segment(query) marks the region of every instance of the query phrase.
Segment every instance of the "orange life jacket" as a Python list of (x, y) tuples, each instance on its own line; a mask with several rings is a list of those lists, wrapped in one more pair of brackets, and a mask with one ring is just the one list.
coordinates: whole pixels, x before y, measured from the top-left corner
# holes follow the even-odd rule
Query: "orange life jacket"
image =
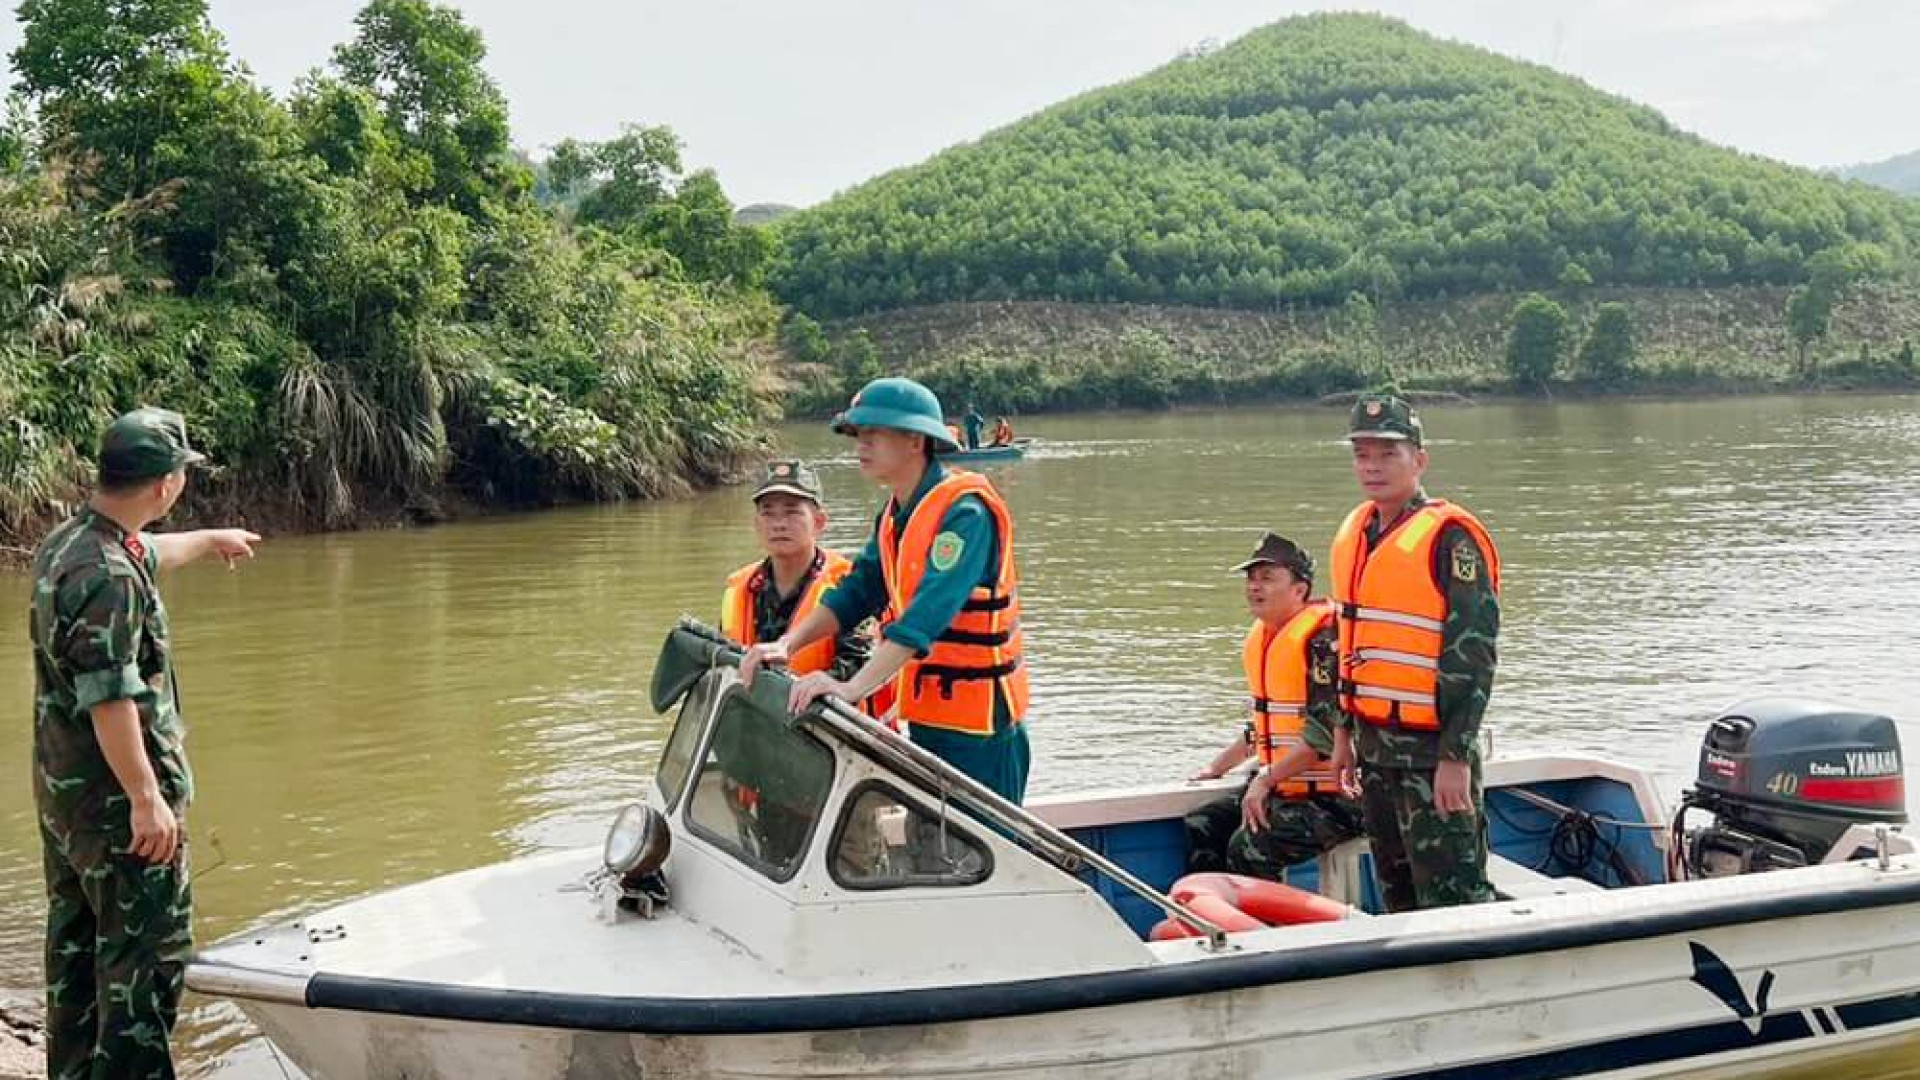
[[(770, 577), (763, 573), (764, 562), (755, 562), (739, 569), (728, 578), (722, 602), (722, 632), (743, 645), (750, 646), (757, 643), (754, 613), (755, 597), (761, 589), (774, 587)], [(796, 625), (817, 607), (823, 595), (851, 571), (851, 561), (838, 553), (824, 548), (819, 551), (816, 572), (792, 615)], [(829, 669), (835, 657), (835, 639), (828, 635), (805, 646), (788, 657), (788, 670), (796, 676)]]
[(1004, 500), (983, 476), (955, 469), (924, 496), (912, 514), (902, 535), (895, 536), (895, 506), (891, 501), (879, 521), (878, 541), (891, 610), (897, 617), (907, 611), (924, 578), (946, 513), (961, 496), (973, 495), (983, 502), (997, 523), (999, 558), (992, 585), (974, 587), (952, 625), (936, 638), (927, 656), (908, 661), (896, 683), (901, 718), (912, 723), (986, 736), (993, 733), (995, 692), (1004, 694), (1014, 723), (1025, 717), (1029, 694), (1019, 622), (1018, 574), (1013, 557), (1013, 521)]
[(1457, 525), (1466, 529), (1481, 551), (1490, 586), (1498, 591), (1500, 567), (1497, 551), (1486, 529), (1465, 508), (1437, 499), (1408, 514), (1367, 552), (1366, 530), (1377, 510), (1371, 501), (1351, 512), (1335, 538), (1332, 556), (1333, 597), (1339, 609), (1341, 704), (1346, 713), (1370, 724), (1436, 732), (1440, 726), (1437, 706), (1438, 668), (1448, 599), (1434, 569), (1435, 549), (1445, 528)]
[[(1243, 665), (1251, 698), (1250, 738), (1263, 765), (1271, 765), (1285, 757), (1295, 747), (1304, 745), (1303, 730), (1309, 694), (1311, 662), (1309, 652), (1310, 640), (1335, 618), (1335, 605), (1325, 600), (1312, 602), (1276, 631), (1270, 631), (1264, 622), (1255, 619), (1243, 646)], [(1320, 790), (1332, 791), (1334, 778), (1325, 760), (1274, 787), (1275, 793), (1288, 798), (1306, 797)]]

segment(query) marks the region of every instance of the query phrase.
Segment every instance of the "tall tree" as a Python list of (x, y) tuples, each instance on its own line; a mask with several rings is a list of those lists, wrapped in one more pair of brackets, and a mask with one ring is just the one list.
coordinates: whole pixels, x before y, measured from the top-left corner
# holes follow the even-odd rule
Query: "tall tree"
[(372, 92), (382, 104), (390, 125), (404, 146), (425, 160), (428, 170), (420, 195), (473, 218), (487, 216), (489, 201), (524, 187), (525, 178), (510, 156), (508, 113), (503, 95), (481, 66), (486, 54), (484, 40), (452, 7), (423, 0), (372, 0), (356, 18), (357, 36), (335, 50), (334, 61), (344, 80)]
[(1785, 309), (1787, 327), (1796, 347), (1798, 376), (1805, 378), (1812, 374), (1811, 345), (1825, 337), (1830, 328), (1834, 299), (1834, 287), (1823, 281), (1817, 281), (1795, 288), (1789, 296)]
[(599, 143), (568, 139), (556, 145), (546, 164), (547, 180), (562, 201), (573, 203), (576, 222), (600, 226), (671, 254), (687, 278), (756, 286), (763, 280), (774, 249), (771, 234), (761, 228), (736, 224), (733, 207), (712, 170), (703, 169), (682, 177), (681, 139), (668, 127), (625, 125), (619, 137)]
[(1516, 386), (1525, 389), (1542, 389), (1552, 379), (1565, 353), (1570, 321), (1566, 312), (1557, 302), (1535, 293), (1524, 297), (1514, 308), (1507, 342), (1506, 359), (1508, 371)]
[(642, 223), (650, 211), (672, 194), (682, 172), (681, 141), (669, 127), (628, 124), (615, 139), (595, 143), (567, 139), (556, 145), (548, 163), (550, 183), (563, 198), (575, 199), (577, 221), (618, 229)]
[(1592, 326), (1578, 353), (1577, 366), (1583, 378), (1602, 385), (1615, 385), (1624, 381), (1630, 373), (1633, 352), (1632, 321), (1627, 305), (1617, 302), (1609, 302), (1599, 305)]
[(16, 12), (24, 33), (11, 58), (17, 77), (16, 87), (38, 107), (48, 141), (54, 149), (89, 154), (99, 160), (94, 179), (110, 202), (144, 194), (173, 176), (163, 148), (171, 137), (209, 111), (211, 100), (230, 74), (223, 44), (207, 19), (205, 0), (22, 0)]
[(150, 238), (157, 239), (176, 283), (190, 291), (206, 278), (230, 276), (282, 256), (313, 205), (312, 171), (302, 159), (285, 110), (235, 70), (208, 20), (204, 0), (22, 0), (23, 39), (13, 55), (19, 88), (41, 115), (42, 156), (71, 158), (100, 205), (135, 200), (170, 211), (142, 220)]

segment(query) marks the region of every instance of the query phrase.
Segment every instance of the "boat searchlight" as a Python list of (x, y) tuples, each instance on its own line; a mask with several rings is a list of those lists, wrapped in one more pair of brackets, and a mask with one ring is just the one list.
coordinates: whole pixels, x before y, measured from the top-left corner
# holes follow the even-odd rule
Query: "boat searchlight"
[(666, 819), (649, 805), (634, 803), (622, 807), (609, 829), (603, 847), (603, 860), (607, 870), (618, 877), (623, 890), (639, 890), (642, 879), (658, 870), (671, 850), (671, 833)]

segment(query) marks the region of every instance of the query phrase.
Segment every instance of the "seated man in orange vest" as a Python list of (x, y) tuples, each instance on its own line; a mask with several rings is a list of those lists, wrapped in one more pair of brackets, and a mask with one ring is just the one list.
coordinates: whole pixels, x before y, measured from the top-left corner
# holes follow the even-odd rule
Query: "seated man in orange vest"
[[(815, 471), (796, 459), (769, 462), (764, 477), (754, 491), (754, 528), (765, 558), (737, 569), (728, 579), (722, 601), (721, 628), (726, 635), (745, 646), (775, 640), (816, 608), (822, 596), (845, 576), (852, 566), (848, 558), (819, 544), (829, 519), (821, 501), (821, 487)], [(871, 642), (856, 626), (832, 638), (823, 638), (787, 657), (786, 664), (795, 676), (826, 670), (841, 678), (849, 677), (865, 663), (871, 651)]]
[(1366, 498), (1348, 517), (1335, 537), (1331, 594), (1339, 606), (1341, 729), (1336, 734), (1334, 765), (1344, 787), (1359, 786), (1384, 905), (1394, 912), (1491, 901), (1495, 895), (1486, 879), (1487, 841), (1477, 734), (1493, 685), (1500, 618), (1500, 558), (1486, 528), (1462, 506), (1427, 497), (1420, 483), (1428, 462), (1423, 425), (1406, 400), (1372, 393), (1357, 401), (1348, 425), (1354, 471)]
[(1329, 760), (1339, 719), (1335, 679), (1337, 643), (1333, 605), (1311, 599), (1314, 569), (1311, 557), (1289, 540), (1269, 531), (1248, 559), (1232, 570), (1245, 575), (1246, 603), (1255, 620), (1243, 644), (1243, 667), (1251, 699), (1247, 734), (1226, 747), (1195, 779), (1216, 779), (1255, 755), (1261, 765), (1243, 792), (1211, 803), (1187, 817), (1190, 871), (1226, 871), (1279, 880), (1288, 866), (1304, 862), (1363, 834), (1360, 804), (1338, 791)]
[(843, 581), (825, 596), (818, 608), (776, 641), (755, 645), (741, 661), (741, 677), (749, 683), (760, 665), (780, 662), (811, 642), (885, 613), (888, 619), (870, 662), (849, 680), (818, 671), (795, 682), (789, 708), (798, 713), (824, 694), (855, 701), (891, 682), (896, 690), (898, 712), (912, 741), (1012, 803), (1023, 800), (1031, 758), (1024, 726), (1029, 690), (1020, 626), (1020, 600), (1011, 511), (993, 485), (978, 474), (944, 467), (936, 455), (958, 449), (944, 425), (937, 395), (912, 379), (893, 377), (870, 382), (834, 422), (834, 431), (856, 438), (861, 473), (891, 493), (865, 548)]

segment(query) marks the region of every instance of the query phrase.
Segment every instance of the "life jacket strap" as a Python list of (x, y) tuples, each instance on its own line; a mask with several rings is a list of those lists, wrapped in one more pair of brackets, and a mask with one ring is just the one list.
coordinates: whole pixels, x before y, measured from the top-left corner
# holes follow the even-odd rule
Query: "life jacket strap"
[(1015, 598), (1011, 595), (978, 598), (970, 597), (962, 604), (961, 612), (986, 613), (1003, 611), (1012, 606)]
[(1359, 699), (1371, 699), (1392, 702), (1398, 704), (1420, 705), (1431, 707), (1437, 705), (1436, 694), (1360, 684), (1354, 684), (1349, 696)]
[(918, 684), (925, 679), (938, 679), (941, 685), (940, 690), (942, 697), (951, 699), (954, 684), (962, 681), (995, 680), (1011, 675), (1021, 667), (1021, 660), (1016, 658), (1001, 664), (983, 667), (951, 665), (920, 664), (914, 673), (915, 691), (918, 692)]
[(1445, 621), (1425, 616), (1386, 609), (1364, 607), (1353, 604), (1343, 604), (1342, 617), (1361, 622), (1374, 622), (1401, 626), (1434, 632), (1442, 632), (1445, 628)]
[(1354, 654), (1356, 663), (1364, 663), (1372, 661), (1383, 661), (1410, 667), (1437, 671), (1439, 666), (1437, 658), (1399, 650), (1373, 647), (1357, 649)]
[(1012, 640), (1013, 629), (997, 632), (979, 632), (949, 629), (938, 636), (937, 641), (952, 644), (994, 648), (1004, 646)]

